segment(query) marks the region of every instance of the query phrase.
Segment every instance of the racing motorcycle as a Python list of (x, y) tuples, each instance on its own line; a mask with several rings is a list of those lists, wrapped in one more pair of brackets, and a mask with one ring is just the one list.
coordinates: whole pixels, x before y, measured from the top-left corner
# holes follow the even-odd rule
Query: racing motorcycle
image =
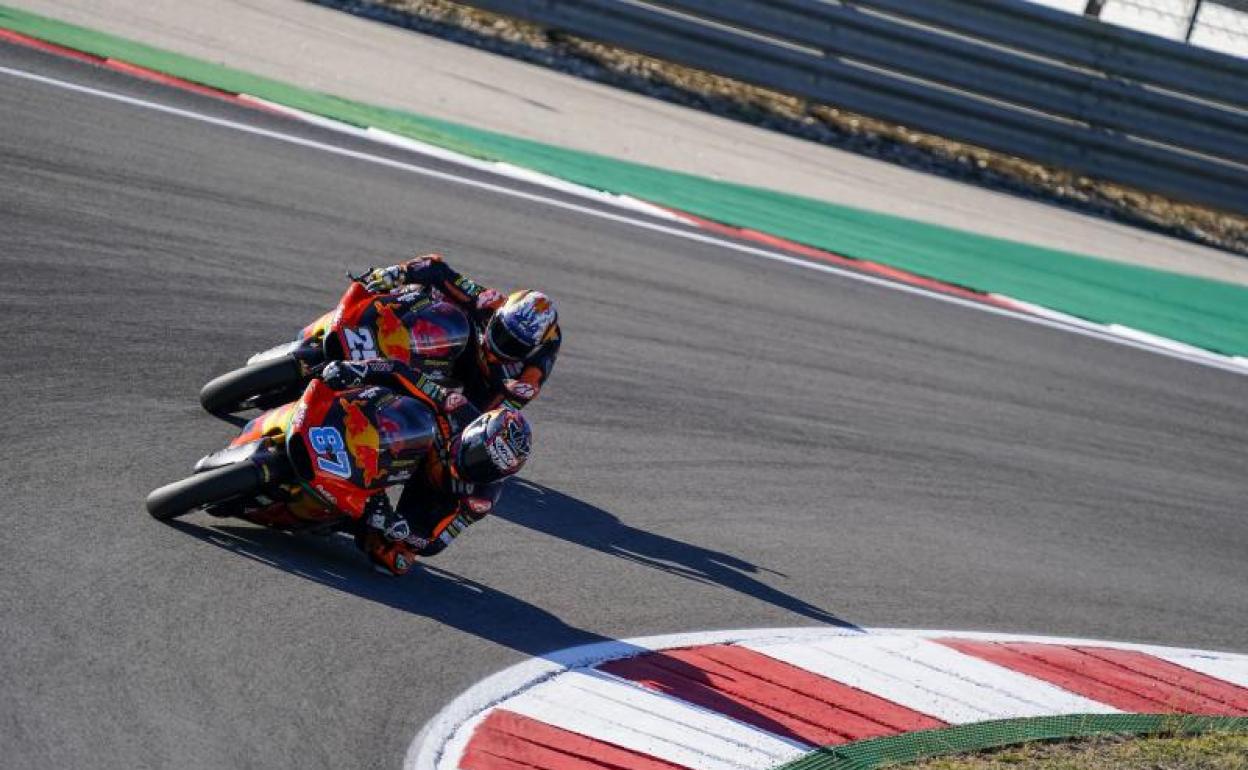
[(377, 386), (336, 391), (314, 378), (299, 399), (263, 413), (246, 424), (239, 435), (225, 448), (199, 459), (191, 476), (152, 491), (145, 500), (148, 512), (157, 520), (170, 520), (197, 509), (222, 517), (238, 517), (284, 530), (323, 534), (349, 530), (362, 516), (367, 499), (382, 488), (407, 482), (416, 460), (398, 461), (397, 456), (420, 457), (435, 441), (437, 422), (432, 410), (420, 401)]
[(267, 409), (296, 399), (307, 383), (326, 362), (338, 360), (359, 360), (382, 357), (410, 363), (417, 360), (428, 376), (454, 389), (449, 372), (454, 361), (467, 345), (471, 324), (462, 311), (427, 287), (414, 287), (388, 294), (372, 294), (353, 276), (352, 281), (335, 308), (302, 329), (297, 339), (253, 355), (245, 366), (215, 378), (200, 390), (202, 408), (214, 414), (228, 414), (251, 408)]

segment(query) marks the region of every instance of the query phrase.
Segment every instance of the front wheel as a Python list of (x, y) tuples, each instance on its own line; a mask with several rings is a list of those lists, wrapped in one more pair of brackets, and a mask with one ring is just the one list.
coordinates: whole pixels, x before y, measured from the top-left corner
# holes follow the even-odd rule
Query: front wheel
[(255, 464), (251, 462), (241, 462), (236, 464), (209, 470), (159, 488), (150, 493), (146, 500), (146, 507), (150, 515), (161, 521), (171, 520), (199, 508), (254, 494), (264, 485), (282, 481), (285, 474), (277, 463)]
[(204, 409), (213, 414), (227, 414), (253, 407), (264, 407), (284, 402), (303, 385), (303, 370), (298, 360), (289, 354), (276, 359), (259, 362), (224, 374), (212, 380), (201, 389), (200, 400)]

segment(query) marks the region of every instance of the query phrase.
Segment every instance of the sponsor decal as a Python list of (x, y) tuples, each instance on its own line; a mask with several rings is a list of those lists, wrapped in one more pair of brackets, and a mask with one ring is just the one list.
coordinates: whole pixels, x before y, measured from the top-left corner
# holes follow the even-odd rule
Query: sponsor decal
[(300, 431), (306, 417), (307, 409), (307, 405), (301, 402), (295, 409), (289, 429), (289, 433), (296, 433)]
[(428, 396), (436, 402), (442, 400), (446, 394), (446, 390), (422, 374), (417, 382), (417, 386), (421, 392)]
[(475, 296), (483, 291), (483, 287), (466, 277), (461, 276), (454, 281), (454, 285), (461, 289), (470, 296)]
[(512, 395), (523, 400), (528, 401), (536, 397), (538, 390), (537, 386), (532, 384), (517, 380), (509, 380), (504, 384), (505, 389)]
[(474, 514), (483, 515), (489, 513), (492, 508), (493, 502), (487, 498), (469, 497), (467, 500), (468, 507)]
[(411, 353), (408, 330), (396, 313), (392, 305), (375, 302), (374, 306), (379, 314), (377, 323), (379, 347), (384, 358), (399, 360), (406, 364), (411, 361)]
[(346, 447), (362, 472), (364, 486), (370, 486), (381, 474), (378, 467), (379, 457), (379, 433), (356, 403), (340, 398), (340, 403), (344, 410), (344, 426), (346, 430)]
[(425, 318), (417, 318), (411, 328), (411, 346), (420, 356), (446, 356), (450, 350), (451, 343), (444, 329), (435, 322)]
[(418, 310), (428, 306), (431, 302), (429, 295), (424, 288), (418, 286), (417, 288), (411, 289), (399, 294), (394, 297), (395, 301), (402, 304), (407, 305), (409, 310)]
[(337, 506), (338, 501), (335, 496), (319, 483), (314, 486), (318, 493), (329, 502)]

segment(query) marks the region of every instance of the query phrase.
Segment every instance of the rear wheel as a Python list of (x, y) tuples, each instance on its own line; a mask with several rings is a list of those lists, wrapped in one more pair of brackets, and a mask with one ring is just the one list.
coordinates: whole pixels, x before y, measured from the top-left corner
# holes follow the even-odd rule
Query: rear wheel
[(262, 486), (281, 482), (288, 479), (290, 472), (283, 458), (275, 457), (261, 466), (247, 461), (203, 472), (159, 488), (150, 493), (146, 500), (146, 507), (151, 516), (159, 520), (171, 520), (201, 507), (255, 494)]
[(212, 380), (201, 389), (200, 400), (204, 409), (215, 414), (231, 413), (254, 407), (265, 408), (284, 403), (297, 395), (299, 388), (303, 383), (303, 371), (299, 363), (293, 356), (288, 355), (272, 360), (259, 362), (227, 373)]

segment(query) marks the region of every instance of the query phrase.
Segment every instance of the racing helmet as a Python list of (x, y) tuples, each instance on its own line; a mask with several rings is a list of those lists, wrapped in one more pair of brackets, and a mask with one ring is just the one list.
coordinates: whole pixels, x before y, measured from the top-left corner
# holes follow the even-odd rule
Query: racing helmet
[(491, 317), (484, 334), (484, 342), (491, 352), (503, 360), (514, 361), (526, 358), (549, 337), (557, 321), (557, 313), (553, 302), (544, 293), (534, 290), (522, 290), (511, 293)]
[(462, 481), (473, 483), (491, 483), (518, 472), (528, 458), (531, 448), (531, 429), (527, 420), (517, 411), (505, 408), (498, 408), (482, 414), (466, 426), (452, 443), (450, 450), (453, 471)]

